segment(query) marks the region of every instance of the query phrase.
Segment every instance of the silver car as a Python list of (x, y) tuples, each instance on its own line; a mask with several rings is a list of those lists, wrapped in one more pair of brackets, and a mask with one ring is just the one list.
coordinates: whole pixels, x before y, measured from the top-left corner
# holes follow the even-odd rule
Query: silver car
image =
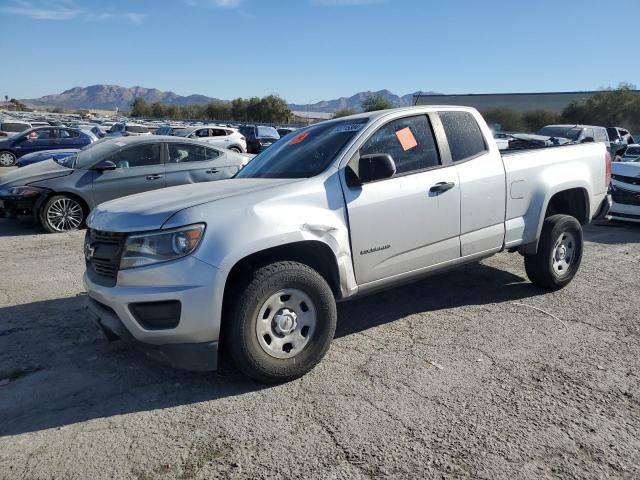
[(33, 215), (39, 220), (46, 231), (57, 232), (75, 229), (83, 226), (86, 217), (95, 206), (103, 202), (130, 195), (166, 187), (224, 179), (234, 176), (248, 161), (244, 156), (228, 150), (215, 148), (202, 142), (182, 138), (158, 136), (134, 136), (102, 140), (72, 156), (61, 159), (53, 159), (27, 166), (0, 176), (0, 215), (11, 216), (22, 214)]

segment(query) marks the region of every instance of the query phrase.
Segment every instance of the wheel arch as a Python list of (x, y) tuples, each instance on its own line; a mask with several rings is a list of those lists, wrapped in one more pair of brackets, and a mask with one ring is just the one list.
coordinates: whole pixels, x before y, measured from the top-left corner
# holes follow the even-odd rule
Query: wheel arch
[(583, 225), (588, 223), (591, 219), (591, 209), (589, 192), (586, 186), (581, 185), (562, 188), (550, 192), (539, 212), (535, 241), (522, 246), (519, 251), (524, 254), (535, 254), (537, 251), (540, 237), (545, 219), (556, 214), (566, 214), (574, 217)]
[(240, 287), (247, 273), (270, 263), (281, 261), (295, 261), (306, 265), (317, 271), (328, 283), (336, 299), (340, 299), (342, 295), (340, 280), (340, 272), (337, 259), (330, 246), (320, 240), (304, 240), (266, 248), (247, 255), (239, 259), (234, 263), (226, 277), (222, 300), (222, 319), (223, 323), (236, 289)]

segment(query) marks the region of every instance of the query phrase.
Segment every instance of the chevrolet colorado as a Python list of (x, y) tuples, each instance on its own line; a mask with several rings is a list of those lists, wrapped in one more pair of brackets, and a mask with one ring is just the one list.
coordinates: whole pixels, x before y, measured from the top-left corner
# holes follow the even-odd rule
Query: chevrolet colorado
[(359, 114), (306, 127), (261, 153), (231, 180), (175, 187), (131, 196), (98, 205), (88, 217), (85, 245), (86, 271), (84, 278), (90, 304), (99, 325), (109, 337), (122, 337), (180, 368), (205, 370), (217, 368), (218, 348), (223, 344), (240, 370), (264, 383), (295, 379), (312, 369), (327, 352), (336, 327), (336, 301), (341, 301), (468, 262), (474, 262), (504, 250), (521, 252), (530, 281), (545, 289), (560, 289), (569, 283), (579, 269), (583, 248), (582, 226), (609, 209), (610, 157), (604, 144), (592, 143), (501, 153), (481, 115), (473, 108), (424, 106)]

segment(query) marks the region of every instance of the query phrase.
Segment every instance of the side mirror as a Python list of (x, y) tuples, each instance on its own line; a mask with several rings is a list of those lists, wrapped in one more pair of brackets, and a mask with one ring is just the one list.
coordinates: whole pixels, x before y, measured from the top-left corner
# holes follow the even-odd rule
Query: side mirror
[(581, 143), (591, 143), (595, 142), (594, 138), (592, 137), (586, 137), (579, 142)]
[(372, 154), (360, 156), (356, 161), (351, 162), (349, 166), (355, 177), (357, 184), (362, 184), (379, 180), (390, 178), (396, 173), (396, 168), (395, 163), (391, 155), (387, 154)]
[(115, 163), (109, 160), (105, 160), (101, 162), (100, 162), (93, 167), (93, 170), (96, 170), (102, 172), (104, 171), (115, 170), (117, 167)]

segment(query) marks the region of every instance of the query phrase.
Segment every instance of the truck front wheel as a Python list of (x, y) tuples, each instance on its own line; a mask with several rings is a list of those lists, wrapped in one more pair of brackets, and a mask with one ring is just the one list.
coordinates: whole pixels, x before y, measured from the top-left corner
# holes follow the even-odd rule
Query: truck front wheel
[(232, 358), (239, 369), (247, 375), (261, 382), (270, 383), (286, 382), (302, 376), (316, 366), (327, 352), (335, 332), (337, 316), (335, 300), (330, 287), (320, 274), (308, 266), (297, 262), (284, 261), (267, 265), (253, 272), (239, 291), (229, 312), (231, 316), (225, 319), (226, 342)]
[(558, 214), (545, 218), (540, 238), (537, 253), (533, 255), (525, 255), (525, 268), (528, 278), (537, 286), (551, 290), (558, 290), (569, 284), (579, 269), (583, 250), (583, 232), (580, 224), (573, 216)]

